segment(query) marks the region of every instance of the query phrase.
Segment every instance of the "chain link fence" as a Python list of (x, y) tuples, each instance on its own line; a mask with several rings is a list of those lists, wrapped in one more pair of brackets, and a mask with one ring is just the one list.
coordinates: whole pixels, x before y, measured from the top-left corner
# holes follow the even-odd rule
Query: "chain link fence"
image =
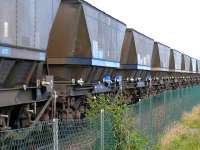
[(21, 129), (15, 130), (11, 130), (4, 132), (0, 132), (0, 149), (3, 150), (94, 150), (106, 150), (115, 149), (115, 141), (113, 129), (112, 119), (112, 115), (105, 113), (102, 110), (101, 114), (92, 119), (74, 120), (59, 120), (55, 119), (51, 121), (47, 122), (41, 122), (32, 126), (28, 128)]

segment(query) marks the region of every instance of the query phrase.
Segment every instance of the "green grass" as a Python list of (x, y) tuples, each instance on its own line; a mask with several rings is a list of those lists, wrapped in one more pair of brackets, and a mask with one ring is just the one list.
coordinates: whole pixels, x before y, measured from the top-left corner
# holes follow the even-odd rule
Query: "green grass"
[(166, 131), (165, 135), (162, 138), (159, 145), (159, 149), (162, 150), (200, 150), (200, 106), (195, 106), (197, 107), (194, 107), (191, 113), (184, 113), (180, 122), (174, 125), (173, 127)]

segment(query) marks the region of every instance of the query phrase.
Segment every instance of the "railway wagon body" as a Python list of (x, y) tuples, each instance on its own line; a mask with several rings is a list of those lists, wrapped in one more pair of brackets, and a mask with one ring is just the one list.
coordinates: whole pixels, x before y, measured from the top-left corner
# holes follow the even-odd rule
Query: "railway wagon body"
[(193, 68), (195, 72), (195, 69), (196, 63), (193, 64), (192, 59), (190, 56), (183, 54), (183, 56), (184, 64), (182, 61), (183, 66), (182, 64), (183, 68), (182, 66), (182, 72), (186, 74), (183, 74), (185, 79), (183, 79), (187, 82), (192, 82), (192, 80), (196, 79), (194, 77), (193, 70)]
[(189, 73), (192, 74), (193, 72), (193, 68), (192, 57), (190, 57), (190, 64)]
[(196, 72), (198, 75), (199, 71), (199, 66), (197, 58), (196, 60)]
[(171, 57), (170, 65), (171, 63), (170, 69), (175, 72), (181, 72), (182, 57), (182, 53), (176, 50), (171, 49), (173, 50), (171, 50), (172, 52), (173, 57), (169, 56)]
[(200, 60), (197, 60), (197, 65), (198, 75), (200, 72)]
[(161, 43), (157, 42), (155, 42), (154, 45), (154, 49), (152, 59), (152, 65), (153, 71), (158, 71), (156, 70), (160, 71), (162, 70), (165, 71), (169, 71), (169, 66), (170, 54), (170, 50), (171, 48)]
[(191, 79), (194, 84), (197, 84), (199, 82), (198, 77), (198, 60), (194, 58), (191, 58), (192, 66)]
[(161, 79), (166, 78), (168, 78), (170, 76), (169, 73), (170, 55), (170, 50), (171, 48), (161, 43), (157, 42), (156, 43), (155, 41), (154, 46), (152, 57), (152, 69), (153, 73), (152, 73), (155, 78), (156, 78), (156, 77)]
[[(0, 112), (0, 130), (4, 130), (7, 127), (17, 128), (29, 126), (33, 120), (36, 122), (40, 120), (45, 121), (55, 117), (66, 119), (70, 118), (80, 119), (82, 110), (84, 111), (88, 108), (86, 103), (87, 97), (95, 97), (98, 93), (114, 94), (119, 91), (126, 95), (128, 101), (136, 102), (141, 98), (158, 93), (164, 90), (192, 85), (196, 83), (200, 83), (199, 75), (193, 73), (200, 72), (200, 62), (171, 48), (152, 39), (132, 29), (127, 29), (125, 24), (82, 0), (2, 0), (0, 7)], [(47, 56), (45, 51), (47, 49)]]
[(182, 53), (174, 49), (171, 49), (170, 52), (170, 59), (169, 70), (175, 74), (177, 73), (177, 74), (181, 72), (182, 62)]
[(197, 60), (195, 58), (191, 58), (192, 66), (192, 73), (196, 73), (197, 71), (197, 66), (198, 68), (197, 64)]
[[(36, 82), (36, 78), (41, 78), (42, 74), (42, 67), (46, 57), (45, 51), (47, 46), (50, 29), (58, 6), (60, 1), (58, 0), (47, 0), (43, 1), (37, 0), (28, 0), (24, 1), (20, 0), (18, 1), (12, 0), (8, 1), (6, 0), (2, 0), (0, 7), (0, 58), (0, 89), (11, 88), (19, 88), (23, 85), (27, 85), (27, 86), (33, 82)], [(18, 90), (13, 90), (13, 92), (6, 92), (0, 91), (1, 96), (0, 97), (0, 106), (12, 105), (21, 103), (22, 98), (17, 98), (18, 92)], [(24, 97), (24, 100), (31, 100), (30, 93), (26, 92), (27, 96)]]
[(152, 54), (153, 50), (154, 40), (148, 37), (143, 34), (136, 31), (132, 29), (127, 29), (126, 32), (124, 40), (124, 42), (121, 55), (121, 68), (120, 68), (124, 78), (131, 78), (135, 80), (138, 78), (140, 78), (144, 80), (146, 80), (146, 78), (151, 78), (150, 72), (151, 68)]
[[(49, 73), (54, 76), (55, 81), (61, 82), (66, 81), (70, 84), (80, 83), (83, 82), (89, 86), (85, 91), (73, 91), (69, 88), (63, 87), (62, 94), (72, 96), (81, 95), (87, 93), (90, 88), (91, 84), (95, 84), (102, 80), (110, 82), (112, 78), (114, 78), (116, 74), (116, 68), (120, 68), (120, 58), (122, 45), (125, 32), (126, 26), (125, 24), (110, 16), (91, 5), (84, 1), (74, 0), (66, 1), (68, 0), (63, 0), (61, 4), (54, 22), (49, 39), (49, 43), (47, 51), (47, 61), (49, 68)], [(98, 87), (94, 88), (98, 90)], [(102, 88), (99, 89), (101, 91)]]
[(192, 71), (192, 66), (191, 59), (188, 55), (182, 54), (182, 63), (181, 68), (182, 72), (189, 73)]
[[(43, 66), (46, 56), (46, 52), (45, 52), (48, 42), (48, 38), (52, 23), (54, 19), (60, 0), (1, 0), (0, 9), (0, 76), (0, 127), (4, 126), (5, 123), (5, 117), (2, 117), (5, 113), (8, 118), (6, 118), (7, 122), (12, 123), (8, 126), (17, 126), (21, 123), (15, 121), (20, 119), (23, 115), (27, 117), (27, 112), (23, 111), (24, 104), (32, 103), (37, 97), (37, 93), (38, 91), (38, 96), (41, 95), (41, 90), (36, 91), (36, 80), (42, 78), (44, 70)], [(40, 97), (41, 100), (44, 97)]]

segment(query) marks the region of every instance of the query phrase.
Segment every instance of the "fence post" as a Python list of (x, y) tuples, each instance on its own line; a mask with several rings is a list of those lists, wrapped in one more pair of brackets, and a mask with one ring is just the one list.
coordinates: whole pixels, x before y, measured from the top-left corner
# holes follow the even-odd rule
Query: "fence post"
[(58, 150), (58, 119), (53, 119), (53, 150)]
[(104, 150), (104, 111), (105, 110), (101, 109), (101, 150)]

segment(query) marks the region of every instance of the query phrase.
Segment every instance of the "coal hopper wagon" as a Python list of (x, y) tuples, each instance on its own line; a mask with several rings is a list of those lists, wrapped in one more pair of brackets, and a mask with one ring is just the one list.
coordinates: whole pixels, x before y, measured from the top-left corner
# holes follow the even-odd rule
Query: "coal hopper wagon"
[(12, 128), (21, 128), (29, 126), (39, 121), (46, 121), (56, 117), (62, 119), (80, 119), (84, 118), (85, 111), (88, 109), (87, 98), (94, 98), (98, 95), (103, 94), (113, 95), (117, 93), (122, 93), (126, 98), (128, 103), (134, 103), (148, 96), (157, 94), (163, 91), (196, 85), (200, 83), (200, 61), (171, 48), (133, 29), (127, 28), (126, 24), (82, 0), (38, 0), (14, 1), (2, 0), (0, 7), (0, 130), (4, 130)]
[(60, 3), (59, 1), (51, 0), (26, 0), (24, 1), (2, 0), (0, 6), (0, 128), (12, 127), (14, 128), (25, 127), (29, 125), (33, 113), (32, 104), (37, 100), (35, 99), (46, 100), (47, 98), (45, 91), (41, 88), (37, 87), (37, 80), (42, 80), (46, 73), (46, 69), (44, 69), (44, 64), (46, 57), (46, 50), (48, 42), (49, 33), (55, 16)]

